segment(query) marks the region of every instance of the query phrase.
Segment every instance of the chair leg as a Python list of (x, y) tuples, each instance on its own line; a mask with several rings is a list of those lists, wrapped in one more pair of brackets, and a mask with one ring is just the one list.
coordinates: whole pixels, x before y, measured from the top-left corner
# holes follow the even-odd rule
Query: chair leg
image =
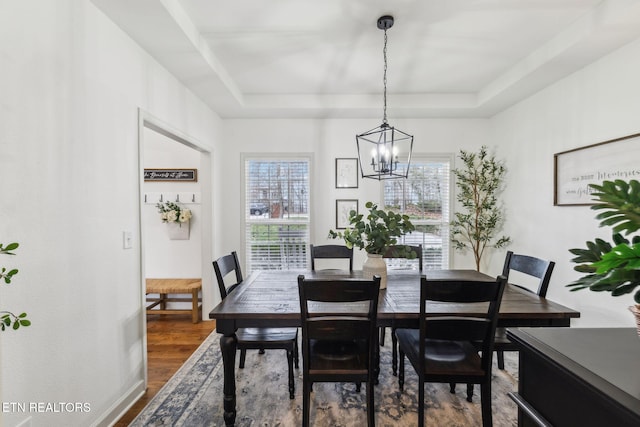
[(239, 367), (240, 369), (244, 368), (245, 364), (246, 356), (246, 349), (242, 349), (240, 354)]
[(385, 327), (381, 327), (380, 330), (380, 334), (379, 343), (381, 347), (384, 346), (385, 337), (386, 333), (386, 329)]
[(303, 400), (302, 427), (309, 427), (310, 419), (310, 400), (311, 386), (312, 384), (307, 378), (303, 378)]
[(292, 350), (287, 350), (286, 353), (287, 353), (288, 369), (288, 376), (290, 399), (294, 399), (295, 397), (295, 388), (293, 368), (293, 358), (294, 358)]
[(362, 383), (359, 382), (355, 383), (356, 387), (356, 392), (360, 393), (361, 391), (361, 384)]
[(497, 357), (497, 361), (498, 367), (500, 370), (504, 370), (504, 355), (503, 351), (497, 351), (496, 353)]
[(451, 394), (455, 394), (456, 390), (456, 383), (449, 383), (450, 387), (450, 392)]
[(299, 350), (297, 340), (294, 343), (294, 360), (295, 368), (298, 369), (299, 369)]
[(474, 384), (470, 383), (469, 383), (467, 385), (467, 399), (465, 399), (469, 402), (473, 402), (472, 401), (474, 390)]
[(397, 375), (398, 356), (397, 343), (397, 339), (394, 332), (392, 330), (392, 372), (394, 376)]
[(264, 348), (260, 348), (259, 350), (259, 354), (265, 354), (265, 352)]
[(405, 363), (404, 362), (404, 354), (401, 350), (399, 353), (399, 362), (398, 379), (399, 389), (401, 393), (403, 391), (404, 381), (404, 367)]
[(483, 427), (492, 427), (492, 416), (491, 393), (491, 381), (489, 380), (482, 384), (481, 385), (481, 401), (482, 423)]
[(419, 386), (418, 409), (418, 427), (424, 427), (425, 404), (424, 400), (425, 398), (424, 385), (424, 381), (421, 376), (419, 380)]
[(370, 377), (367, 383), (367, 423), (369, 427), (375, 427), (375, 419), (374, 388), (374, 384)]

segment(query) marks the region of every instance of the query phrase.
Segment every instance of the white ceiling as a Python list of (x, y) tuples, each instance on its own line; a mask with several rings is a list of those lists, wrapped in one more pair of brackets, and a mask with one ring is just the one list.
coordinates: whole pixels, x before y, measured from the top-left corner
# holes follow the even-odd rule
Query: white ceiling
[(303, 0), (91, 0), (111, 19), (223, 118), (252, 117), (276, 118), (318, 117), (382, 117), (383, 61), (383, 31), (377, 28), (376, 21), (382, 15), (393, 15), (396, 23), (388, 32), (387, 102), (389, 118), (456, 117), (488, 117), (594, 61), (640, 36), (640, 0), (634, 0)]

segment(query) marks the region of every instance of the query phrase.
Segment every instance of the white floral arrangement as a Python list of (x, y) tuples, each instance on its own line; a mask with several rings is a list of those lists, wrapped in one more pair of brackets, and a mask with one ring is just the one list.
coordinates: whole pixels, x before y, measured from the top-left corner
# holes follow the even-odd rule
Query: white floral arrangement
[(180, 223), (184, 223), (188, 221), (192, 218), (192, 213), (190, 209), (182, 208), (177, 204), (173, 202), (168, 202), (163, 203), (158, 203), (156, 206), (163, 222), (168, 223), (175, 222)]

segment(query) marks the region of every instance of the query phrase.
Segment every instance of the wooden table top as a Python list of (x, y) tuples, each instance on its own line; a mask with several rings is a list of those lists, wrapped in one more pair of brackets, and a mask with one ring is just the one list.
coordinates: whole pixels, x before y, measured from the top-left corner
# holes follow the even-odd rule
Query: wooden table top
[[(347, 272), (338, 270), (310, 271), (279, 270), (254, 272), (242, 284), (209, 313), (209, 317), (217, 320), (219, 331), (248, 326), (260, 326), (269, 322), (284, 326), (300, 326), (300, 309), (297, 279), (298, 275), (317, 278), (330, 277), (362, 277), (362, 271)], [(579, 317), (581, 313), (509, 284), (503, 296), (499, 321), (500, 326), (569, 326), (570, 319)], [(386, 325), (396, 321), (409, 321), (417, 319), (419, 314), (420, 274), (417, 270), (389, 270), (387, 288), (380, 291), (378, 315), (379, 324)], [(494, 278), (473, 270), (429, 270), (422, 272), (428, 279), (447, 280), (475, 280), (494, 281)], [(461, 313), (461, 307), (451, 303), (433, 303), (427, 310), (435, 315), (439, 313)], [(465, 304), (464, 313), (471, 314), (469, 304)], [(479, 311), (484, 311), (479, 304)]]

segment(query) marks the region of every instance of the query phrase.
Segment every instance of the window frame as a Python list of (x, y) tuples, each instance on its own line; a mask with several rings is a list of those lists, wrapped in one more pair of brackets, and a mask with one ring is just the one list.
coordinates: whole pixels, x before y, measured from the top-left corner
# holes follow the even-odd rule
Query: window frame
[[(241, 163), (240, 167), (241, 179), (241, 187), (240, 191), (241, 197), (240, 203), (241, 215), (241, 242), (243, 269), (247, 275), (251, 273), (251, 260), (248, 253), (247, 228), (248, 224), (280, 224), (282, 223), (292, 225), (299, 224), (307, 226), (309, 240), (306, 244), (307, 248), (312, 238), (313, 197), (312, 197), (313, 187), (313, 173), (314, 158), (313, 153), (241, 153)], [(268, 219), (248, 220), (247, 214), (248, 210), (246, 168), (247, 161), (263, 161), (267, 162), (280, 161), (284, 162), (297, 161), (306, 161), (308, 164), (308, 219), (304, 220), (298, 219), (294, 220)], [(309, 268), (309, 257), (307, 253), (305, 260), (306, 268)]]
[[(414, 225), (441, 225), (445, 224), (449, 230), (452, 218), (455, 199), (455, 176), (453, 172), (455, 165), (455, 154), (451, 153), (413, 153), (411, 157), (411, 163), (410, 167), (420, 164), (431, 162), (448, 162), (449, 166), (449, 187), (448, 210), (448, 221), (420, 220), (411, 220)], [(443, 240), (447, 238), (447, 249), (446, 253), (447, 259), (447, 263), (441, 266), (442, 269), (450, 269), (453, 264), (453, 258), (454, 252), (450, 240), (450, 232), (445, 236), (441, 236)], [(388, 182), (384, 180), (380, 182), (380, 203), (383, 207), (386, 206), (385, 201), (385, 183)], [(424, 257), (427, 249), (423, 247), (423, 262), (425, 265), (424, 271), (428, 270)]]

